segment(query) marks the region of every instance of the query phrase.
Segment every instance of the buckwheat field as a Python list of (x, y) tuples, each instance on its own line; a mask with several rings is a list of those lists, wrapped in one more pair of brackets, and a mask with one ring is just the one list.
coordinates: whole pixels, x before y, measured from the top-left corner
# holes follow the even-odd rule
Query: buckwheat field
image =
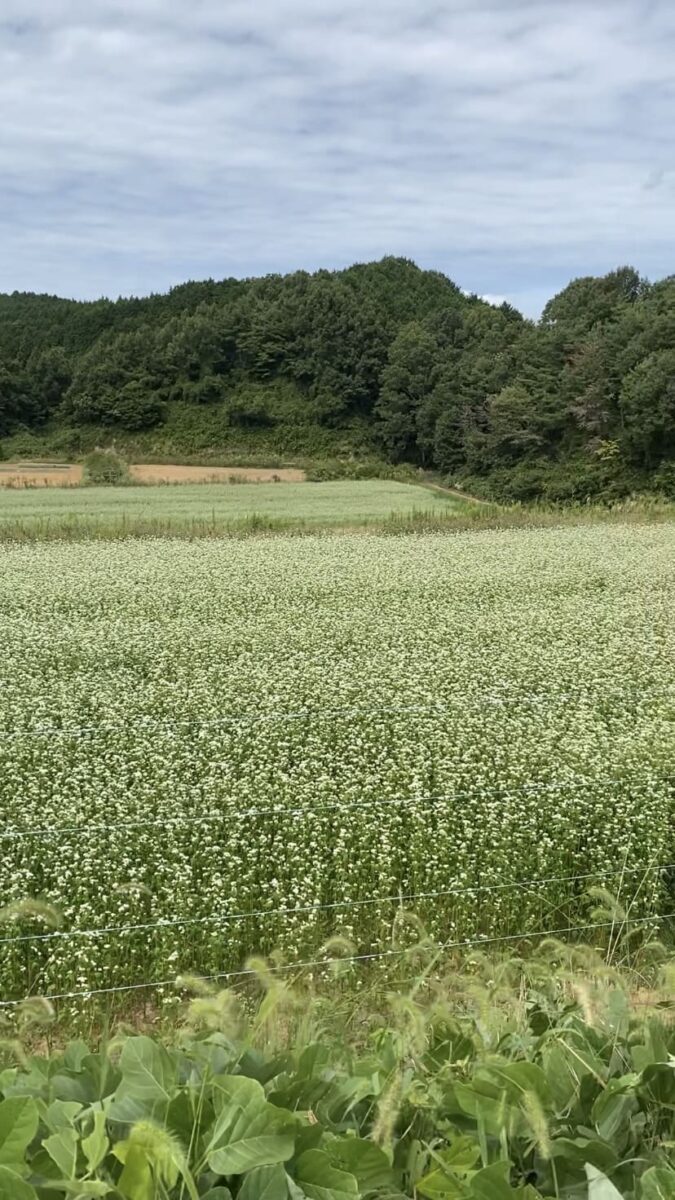
[(602, 885), (618, 899), (629, 920), (650, 930), (675, 908), (674, 596), (675, 528), (663, 524), (392, 537), (364, 534), (201, 542), (153, 541), (3, 546), (0, 582), (0, 792), (3, 818), (0, 893), (4, 906), (33, 897), (63, 914), (57, 929), (24, 909), (0, 928), (1, 998), (77, 992), (240, 969), (249, 953), (279, 951), (287, 962), (311, 958), (332, 933), (346, 934), (358, 955), (392, 950), (392, 921), (398, 909), (413, 911), (430, 935), (445, 942), (507, 938), (573, 929), (577, 941), (595, 936), (588, 885)]

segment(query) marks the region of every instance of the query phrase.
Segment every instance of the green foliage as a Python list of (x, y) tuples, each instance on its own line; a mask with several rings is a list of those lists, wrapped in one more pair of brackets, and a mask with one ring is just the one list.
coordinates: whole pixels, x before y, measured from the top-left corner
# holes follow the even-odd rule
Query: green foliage
[[(675, 459), (675, 405), (672, 380), (675, 331), (675, 280), (671, 277), (652, 285), (627, 266), (599, 278), (578, 278), (547, 304), (539, 324), (525, 320), (507, 304), (496, 307), (462, 293), (449, 279), (402, 259), (388, 258), (341, 271), (186, 284), (163, 296), (87, 304), (29, 295), (0, 296), (0, 437), (39, 431), (69, 454), (66, 429), (81, 438), (73, 454), (102, 441), (101, 431), (113, 429), (129, 454), (137, 449), (170, 456), (239, 454), (298, 455), (319, 459), (382, 455), (459, 477), (478, 477), (481, 492), (512, 497), (576, 499), (663, 488), (654, 478)], [(611, 476), (595, 471), (596, 459), (609, 444), (616, 448)], [(571, 479), (559, 486), (556, 478), (567, 471)]]
[(127, 464), (114, 449), (95, 449), (86, 456), (83, 465), (83, 478), (85, 483), (96, 486), (108, 486), (119, 485), (128, 483), (130, 478)]
[(652, 467), (659, 464), (663, 459), (672, 461), (675, 456), (675, 348), (654, 352), (644, 359), (624, 378), (620, 394), (619, 405), (623, 420), (623, 439), (631, 456), (641, 465)]
[[(564, 974), (535, 959), (486, 963), (479, 970), (465, 963), (451, 985), (432, 991), (424, 977), (388, 998), (376, 993), (349, 999), (346, 1026), (337, 1005), (313, 991), (294, 998), (305, 1010), (300, 1026), (281, 1016), (260, 1041), (261, 1016), (270, 1003), (263, 1000), (249, 1027), (239, 1019), (237, 1033), (228, 1015), (241, 1008), (238, 997), (201, 988), (211, 1005), (206, 1023), (204, 997), (192, 1003), (185, 1022), (168, 1043), (132, 1033), (93, 1053), (80, 1041), (47, 1059), (31, 1057), (0, 1072), (0, 1197), (22, 1200), (57, 1194), (116, 1200), (325, 1200), (561, 1200), (669, 1200), (675, 1193), (672, 1129), (674, 1026), (629, 1007), (618, 972), (598, 989), (589, 1012), (570, 1002)], [(280, 984), (287, 1005), (293, 993)]]
[(381, 433), (386, 448), (395, 460), (410, 460), (416, 458), (417, 442), (417, 422), (419, 411), (433, 389), (437, 349), (434, 337), (417, 322), (404, 327), (390, 348), (387, 365), (383, 373), (382, 386), (378, 407), (378, 413), (381, 419)]
[[(307, 480), (313, 482), (325, 482), (341, 480), (370, 480), (381, 479), (412, 483), (417, 482), (420, 476), (411, 467), (403, 465), (395, 465), (379, 459), (352, 460), (330, 460), (313, 464), (306, 472)], [(421, 498), (416, 493), (416, 504)]]

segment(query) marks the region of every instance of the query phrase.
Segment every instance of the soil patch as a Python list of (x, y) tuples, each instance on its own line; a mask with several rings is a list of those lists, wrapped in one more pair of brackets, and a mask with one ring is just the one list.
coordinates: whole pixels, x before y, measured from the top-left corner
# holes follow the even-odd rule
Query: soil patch
[(130, 466), (130, 472), (133, 478), (143, 482), (164, 483), (233, 482), (302, 482), (306, 479), (304, 471), (293, 468), (218, 467), (183, 465), (134, 464)]
[[(306, 479), (304, 471), (293, 468), (219, 467), (183, 465), (134, 464), (129, 467), (132, 478), (141, 483), (155, 484), (206, 483), (212, 482), (227, 483), (302, 482)], [(50, 463), (22, 462), (0, 462), (0, 487), (65, 487), (79, 485), (82, 480), (82, 465)]]
[(53, 463), (17, 462), (0, 462), (0, 487), (38, 487), (73, 486), (79, 483), (82, 477), (82, 467), (78, 465)]

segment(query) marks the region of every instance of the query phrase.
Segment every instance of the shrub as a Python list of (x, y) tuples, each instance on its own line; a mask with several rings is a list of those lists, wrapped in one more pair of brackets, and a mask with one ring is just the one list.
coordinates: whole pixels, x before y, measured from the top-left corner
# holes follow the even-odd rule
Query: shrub
[(97, 448), (84, 459), (84, 482), (88, 484), (109, 486), (122, 485), (130, 481), (127, 463), (114, 449), (103, 449)]
[(241, 396), (230, 403), (228, 411), (232, 424), (245, 428), (272, 428), (276, 422), (265, 399), (257, 394), (252, 396)]
[(306, 476), (309, 482), (330, 482), (338, 480), (360, 480), (383, 479), (404, 482), (411, 482), (419, 479), (415, 469), (405, 464), (395, 465), (377, 460), (351, 460), (336, 459), (316, 462), (307, 469)]
[(675, 461), (663, 462), (653, 477), (652, 483), (653, 489), (669, 498), (675, 498)]
[[(673, 1060), (675, 1030), (655, 1007), (631, 1009), (625, 979), (583, 950), (584, 970), (574, 970), (581, 948), (550, 944), (540, 959), (495, 960), (480, 954), (465, 971), (454, 969), (442, 983), (419, 973), (421, 946), (409, 952), (408, 963), (418, 962), (416, 980), (386, 996), (371, 982), (357, 1000), (334, 975), (331, 987), (336, 1000), (268, 974), (264, 960), (257, 960), (258, 976), (267, 993), (248, 1024), (241, 998), (232, 991), (219, 992), (203, 979), (183, 979), (182, 985), (197, 992), (179, 1035), (167, 1043), (146, 1035), (122, 1035), (96, 1049), (79, 1040), (49, 1057), (27, 1056), (19, 1037), (4, 1045), (5, 1068), (0, 1075), (0, 1128), (3, 1134), (0, 1196), (20, 1200), (51, 1196), (123, 1197), (129, 1200), (263, 1200), (371, 1200), (415, 1196), (422, 1200), (584, 1200), (657, 1200), (675, 1196), (675, 1165), (672, 1154)], [(49, 1008), (36, 997), (19, 1008), (17, 1033), (27, 1033), (49, 1019)], [(328, 960), (334, 970), (348, 966), (349, 958)], [(351, 1031), (357, 1027), (369, 1034), (366, 1046)]]

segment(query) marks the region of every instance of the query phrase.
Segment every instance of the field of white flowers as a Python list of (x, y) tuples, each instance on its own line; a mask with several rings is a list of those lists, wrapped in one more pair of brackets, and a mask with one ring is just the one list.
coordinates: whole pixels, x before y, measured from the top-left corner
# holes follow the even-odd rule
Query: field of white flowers
[(92, 989), (239, 968), (250, 951), (281, 949), (287, 960), (311, 956), (331, 932), (347, 934), (360, 954), (392, 948), (392, 921), (399, 907), (416, 913), (432, 935), (445, 940), (504, 937), (593, 924), (585, 889), (596, 882), (618, 895), (631, 920), (672, 911), (675, 850), (674, 651), (675, 527), (576, 527), (392, 538), (366, 534), (214, 542), (148, 541), (4, 547), (0, 583), (0, 795), (2, 819), (1, 903), (39, 898), (62, 910), (59, 930), (24, 914), (0, 927), (1, 998)]

